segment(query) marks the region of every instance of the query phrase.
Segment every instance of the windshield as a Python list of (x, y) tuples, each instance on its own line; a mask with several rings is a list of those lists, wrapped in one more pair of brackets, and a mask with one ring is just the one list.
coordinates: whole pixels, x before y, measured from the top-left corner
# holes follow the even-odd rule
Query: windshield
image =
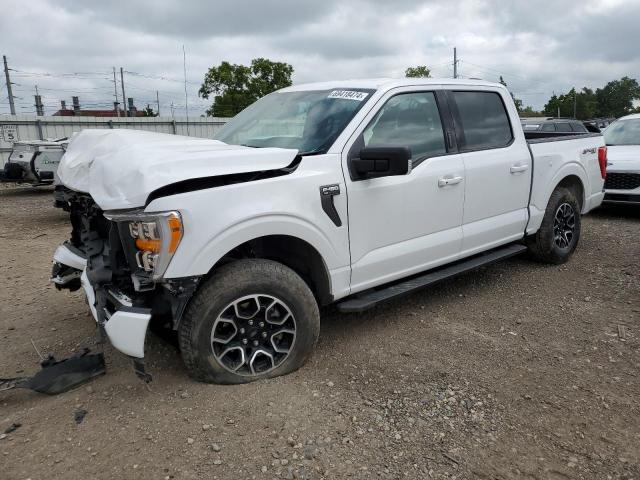
[(337, 90), (276, 92), (262, 98), (233, 118), (213, 137), (225, 143), (253, 147), (275, 147), (296, 149), (301, 153), (325, 153), (356, 113), (371, 96), (374, 90), (355, 89)]
[(610, 146), (621, 145), (640, 145), (640, 118), (635, 119), (621, 120), (612, 123), (604, 132), (605, 144)]

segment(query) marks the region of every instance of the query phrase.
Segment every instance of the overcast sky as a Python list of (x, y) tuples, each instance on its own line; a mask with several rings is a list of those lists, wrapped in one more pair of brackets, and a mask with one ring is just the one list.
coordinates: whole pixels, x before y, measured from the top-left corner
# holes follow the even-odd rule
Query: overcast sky
[[(138, 108), (154, 103), (159, 90), (161, 114), (169, 115), (173, 101), (176, 116), (185, 114), (182, 45), (186, 48), (189, 114), (202, 114), (208, 104), (196, 94), (207, 68), (223, 61), (248, 64), (252, 58), (263, 57), (293, 64), (295, 83), (335, 79), (402, 76), (407, 66), (427, 64), (435, 77), (452, 77), (452, 47), (458, 46), (460, 76), (496, 81), (502, 75), (515, 95), (533, 108), (541, 108), (553, 92), (564, 92), (572, 86), (598, 87), (625, 75), (640, 79), (640, 0), (460, 0), (346, 0), (214, 0), (169, 1), (165, 0), (0, 0), (0, 53), (8, 56), (18, 113), (35, 112), (33, 97), (37, 84), (48, 114), (55, 112), (62, 98), (70, 104), (72, 95), (79, 95), (83, 107), (106, 108), (114, 101), (112, 67), (124, 67), (126, 94), (135, 98)], [(0, 114), (9, 112), (4, 76), (0, 80)]]

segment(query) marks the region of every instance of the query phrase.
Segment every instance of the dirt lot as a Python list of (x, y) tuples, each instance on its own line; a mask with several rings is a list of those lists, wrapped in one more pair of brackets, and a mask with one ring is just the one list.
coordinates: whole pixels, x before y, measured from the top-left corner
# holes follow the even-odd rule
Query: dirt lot
[[(519, 258), (475, 272), (365, 314), (344, 316), (330, 309), (323, 312), (321, 340), (310, 362), (301, 370), (284, 378), (235, 387), (199, 384), (188, 379), (175, 345), (150, 334), (148, 341), (148, 365), (155, 378), (149, 389), (133, 375), (128, 360), (107, 346), (108, 374), (77, 390), (51, 398), (26, 391), (0, 393), (0, 433), (13, 423), (22, 424), (16, 431), (0, 436), (0, 479), (120, 479), (423, 478), (640, 479), (640, 209), (609, 208), (584, 218), (582, 241), (574, 258), (564, 267), (541, 266)], [(91, 342), (96, 329), (81, 293), (57, 292), (48, 282), (51, 255), (56, 245), (67, 238), (69, 228), (64, 212), (53, 209), (51, 191), (26, 188), (0, 189), (0, 376), (24, 375), (36, 371), (38, 360), (30, 339), (43, 351), (65, 356)], [(73, 420), (77, 408), (88, 412), (81, 425)]]

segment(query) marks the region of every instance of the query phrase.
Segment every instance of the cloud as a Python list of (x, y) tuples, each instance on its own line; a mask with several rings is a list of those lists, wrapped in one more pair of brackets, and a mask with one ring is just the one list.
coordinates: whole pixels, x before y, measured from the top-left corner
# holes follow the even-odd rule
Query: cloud
[[(248, 64), (252, 58), (265, 57), (294, 65), (294, 82), (381, 76), (401, 76), (408, 65), (427, 64), (436, 76), (452, 76), (452, 47), (458, 46), (461, 75), (496, 81), (501, 74), (517, 97), (539, 109), (553, 93), (565, 91), (574, 86), (600, 87), (610, 80), (626, 75), (637, 77), (640, 70), (640, 34), (636, 24), (640, 14), (640, 3), (636, 0), (585, 0), (581, 2), (470, 0), (451, 1), (385, 0), (323, 1), (277, 0), (157, 1), (31, 0), (27, 2), (4, 0), (0, 24), (0, 44), (9, 58), (19, 112), (32, 112), (36, 84), (44, 98), (47, 112), (53, 113), (60, 101), (78, 93), (83, 104), (107, 108), (115, 100), (112, 67), (124, 66), (127, 95), (134, 97), (139, 106), (155, 102), (157, 89), (163, 114), (168, 114), (172, 105), (177, 115), (184, 114), (184, 99), (182, 44), (187, 52), (187, 95), (191, 113), (202, 114), (209, 103), (197, 97), (198, 86), (208, 68), (224, 60)], [(4, 88), (0, 97), (0, 114), (9, 112)]]

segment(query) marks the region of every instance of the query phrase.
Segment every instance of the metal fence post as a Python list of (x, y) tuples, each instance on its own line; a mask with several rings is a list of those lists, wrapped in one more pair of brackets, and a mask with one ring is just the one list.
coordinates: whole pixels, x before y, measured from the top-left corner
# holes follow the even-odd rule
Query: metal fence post
[(173, 130), (173, 134), (176, 135), (177, 133), (176, 122), (177, 121), (173, 120), (171, 122)]
[(44, 140), (43, 130), (42, 127), (42, 123), (40, 119), (36, 119), (35, 123), (39, 138), (39, 140)]

